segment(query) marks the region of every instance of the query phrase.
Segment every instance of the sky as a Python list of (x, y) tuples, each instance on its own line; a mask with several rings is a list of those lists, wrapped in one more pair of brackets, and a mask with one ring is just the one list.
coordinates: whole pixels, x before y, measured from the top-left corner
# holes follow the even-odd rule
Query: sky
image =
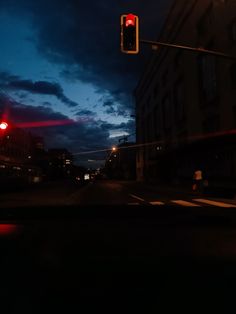
[[(0, 35), (1, 46), (0, 53), (0, 111), (8, 110), (8, 118), (13, 122), (29, 124), (36, 121), (65, 121), (59, 125), (43, 126), (29, 130), (44, 137), (46, 148), (66, 148), (76, 156), (77, 163), (88, 165), (95, 160), (100, 164), (105, 154), (89, 155), (78, 155), (79, 152), (98, 150), (108, 148), (118, 144), (118, 139), (124, 135), (135, 134), (135, 120), (131, 117), (135, 112), (135, 102), (133, 96), (133, 90), (137, 84), (151, 50), (142, 46), (139, 55), (128, 55), (120, 53), (120, 15), (132, 12), (140, 17), (140, 37), (147, 39), (156, 39), (169, 9), (172, 0), (128, 0), (124, 1), (94, 0), (83, 1), (79, 0), (0, 0), (0, 18), (1, 22)], [(135, 140), (135, 136), (131, 136), (130, 140)]]

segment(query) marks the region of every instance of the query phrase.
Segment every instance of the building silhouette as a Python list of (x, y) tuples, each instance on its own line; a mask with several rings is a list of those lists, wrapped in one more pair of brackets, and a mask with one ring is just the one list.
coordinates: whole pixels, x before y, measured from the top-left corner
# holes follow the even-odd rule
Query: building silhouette
[[(202, 167), (212, 180), (233, 180), (236, 176), (236, 144), (234, 132), (236, 128), (236, 62), (230, 59), (222, 58), (200, 53), (184, 51), (179, 49), (159, 47), (157, 51), (152, 52), (144, 71), (134, 92), (136, 103), (136, 131), (138, 144), (145, 144), (138, 149), (137, 158), (137, 179), (158, 181), (187, 180), (191, 178), (195, 167)], [(180, 44), (195, 47), (201, 47), (226, 53), (236, 56), (236, 0), (175, 0), (172, 6), (158, 40), (163, 42)]]

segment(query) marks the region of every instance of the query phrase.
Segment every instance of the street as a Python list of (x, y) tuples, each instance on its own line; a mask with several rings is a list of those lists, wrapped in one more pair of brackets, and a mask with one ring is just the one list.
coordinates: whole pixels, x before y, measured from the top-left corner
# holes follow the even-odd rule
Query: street
[(0, 194), (1, 207), (25, 207), (29, 206), (72, 205), (127, 205), (131, 206), (139, 205), (156, 206), (161, 207), (165, 205), (170, 206), (191, 207), (197, 209), (203, 207), (231, 208), (236, 208), (236, 202), (234, 197), (228, 198), (224, 197), (224, 195), (216, 194), (209, 195), (204, 193), (202, 195), (195, 193), (180, 187), (168, 187), (149, 185), (133, 181), (103, 180), (92, 181), (82, 186), (72, 184), (71, 180), (48, 182), (41, 185), (16, 191), (10, 191)]
[[(17, 207), (16, 212), (9, 210), (12, 215), (9, 220), (17, 223), (17, 233), (8, 236), (0, 229), (1, 268), (4, 269), (0, 291), (3, 297), (2, 305), (8, 306), (8, 313), (43, 313), (45, 308), (52, 311), (59, 310), (80, 310), (83, 306), (87, 309), (82, 313), (91, 313), (98, 306), (108, 312), (119, 313), (126, 307), (131, 312), (141, 308), (143, 313), (156, 313), (161, 305), (169, 310), (172, 304), (188, 310), (194, 305), (200, 311), (202, 307), (212, 309), (212, 306), (229, 306), (234, 304), (236, 274), (235, 269), (236, 248), (235, 208), (228, 208), (231, 204), (236, 207), (235, 200), (193, 195), (189, 192), (178, 189), (150, 186), (141, 183), (128, 181), (102, 180), (88, 183), (80, 188), (68, 181), (49, 182), (37, 187), (22, 191), (7, 193), (0, 196), (1, 208)], [(36, 205), (40, 205), (39, 212), (49, 212), (41, 209), (56, 205), (51, 219), (35, 219), (35, 214), (18, 218), (13, 217), (22, 208), (29, 207), (31, 213)], [(91, 211), (88, 207), (80, 211), (87, 205), (94, 205), (95, 211)], [(79, 215), (73, 215), (72, 211), (68, 210), (71, 206)], [(59, 209), (62, 205), (63, 211), (62, 220)], [(121, 204), (129, 206), (121, 209)], [(108, 210), (103, 205), (111, 205)], [(139, 205), (148, 205), (145, 209)], [(39, 311), (35, 312), (35, 303)]]

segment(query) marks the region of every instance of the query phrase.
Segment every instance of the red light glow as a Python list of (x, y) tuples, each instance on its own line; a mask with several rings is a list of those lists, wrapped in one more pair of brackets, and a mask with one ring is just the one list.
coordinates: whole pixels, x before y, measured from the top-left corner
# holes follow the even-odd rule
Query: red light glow
[(6, 130), (8, 126), (9, 125), (5, 122), (1, 122), (0, 125), (0, 129), (2, 130)]
[(17, 127), (24, 128), (32, 128), (45, 127), (49, 127), (62, 125), (66, 125), (75, 123), (75, 121), (70, 119), (66, 119), (62, 120), (53, 120), (43, 121), (27, 122), (19, 123), (18, 122)]
[(135, 26), (135, 16), (132, 14), (128, 14), (126, 17), (126, 24), (125, 22), (126, 27), (131, 26)]
[(0, 224), (0, 236), (10, 235), (15, 233), (18, 230), (17, 225), (13, 224)]

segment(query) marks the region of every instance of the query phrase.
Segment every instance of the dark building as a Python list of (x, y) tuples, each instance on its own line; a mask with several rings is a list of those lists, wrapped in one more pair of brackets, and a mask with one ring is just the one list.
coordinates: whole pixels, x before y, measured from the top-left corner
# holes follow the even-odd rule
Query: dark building
[(42, 170), (37, 162), (39, 157), (35, 150), (32, 133), (28, 132), (23, 129), (15, 127), (11, 124), (8, 128), (4, 130), (0, 130), (0, 182), (2, 185), (22, 183), (39, 182), (42, 178)]
[(22, 163), (20, 164), (28, 163), (30, 158), (31, 158), (31, 134), (19, 128), (14, 128), (12, 127), (4, 131), (1, 130), (0, 139), (1, 143), (0, 148), (0, 158), (2, 162), (4, 161), (12, 163)]
[(73, 155), (66, 149), (55, 148), (53, 149), (49, 149), (47, 154), (48, 166), (48, 172), (47, 174), (50, 179), (59, 179), (63, 178), (70, 177), (73, 167)]
[[(158, 51), (153, 52), (138, 84), (134, 92), (136, 101), (136, 131), (138, 144), (145, 144), (138, 150), (137, 159), (137, 180), (160, 180), (191, 179), (195, 167), (201, 166), (211, 180), (234, 180), (236, 176), (236, 142), (234, 132), (236, 125), (236, 62), (230, 59), (215, 57), (210, 55), (171, 48), (159, 48)], [(236, 56), (236, 0), (176, 0), (173, 4), (158, 40), (163, 42), (181, 44), (194, 47), (201, 47), (226, 53)]]

